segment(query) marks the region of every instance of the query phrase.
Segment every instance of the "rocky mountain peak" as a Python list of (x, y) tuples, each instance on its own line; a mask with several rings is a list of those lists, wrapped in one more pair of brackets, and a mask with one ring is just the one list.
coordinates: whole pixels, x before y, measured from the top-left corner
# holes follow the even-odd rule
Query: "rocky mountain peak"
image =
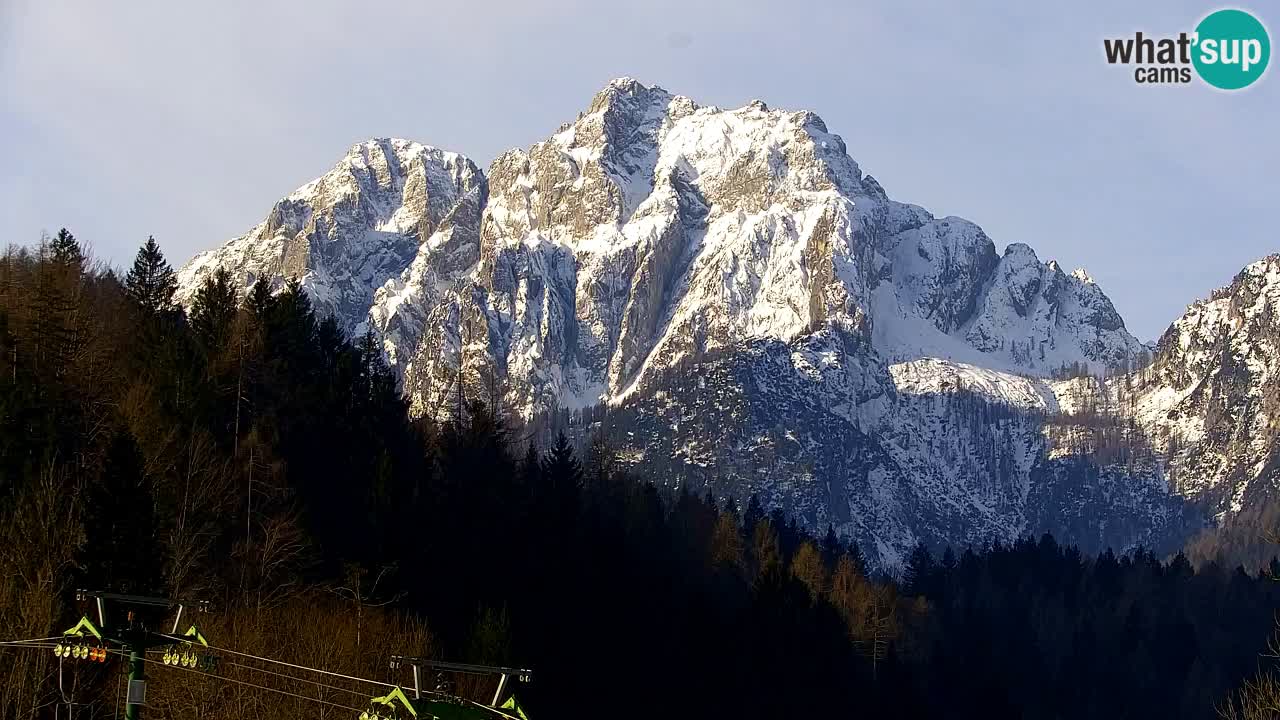
[(333, 314), (350, 333), (362, 322), (376, 289), (389, 277), (398, 274), (416, 256), (420, 242), (431, 235), (463, 198), (470, 194), (484, 195), (486, 185), (483, 173), (465, 156), (400, 138), (375, 138), (354, 145), (329, 172), (304, 185), (276, 204), (263, 222), (222, 247), (196, 256), (179, 271), (178, 302), (189, 302), (205, 276), (218, 268), (228, 269), (243, 290), (264, 276), (278, 289), (290, 276), (300, 279), (321, 314)]
[(593, 97), (586, 114), (610, 110), (620, 113), (637, 110), (654, 104), (665, 105), (671, 101), (672, 95), (659, 86), (647, 86), (630, 77), (620, 77), (610, 81)]
[[(896, 381), (920, 388), (961, 387), (926, 376), (979, 377), (974, 387), (1013, 397), (1043, 397), (1034, 382), (1014, 375), (1043, 375), (1071, 361), (1106, 367), (1140, 350), (1099, 287), (1040, 261), (1028, 244), (1014, 243), (1002, 255), (980, 226), (958, 217), (937, 218), (921, 207), (895, 201), (849, 156), (845, 143), (815, 114), (752, 102), (735, 109), (709, 107), (625, 77), (598, 92), (584, 113), (540, 143), (499, 156), (484, 175), (465, 157), (404, 140), (385, 138), (359, 143), (330, 171), (278, 203), (265, 222), (219, 249), (200, 255), (180, 271), (184, 299), (214, 267), (227, 267), (246, 285), (258, 277), (300, 277), (321, 313), (332, 312), (350, 332), (375, 331), (416, 415), (447, 416), (459, 396), (483, 398), (530, 422), (605, 402), (615, 408), (649, 408), (665, 427), (689, 427), (693, 396), (720, 425), (671, 446), (639, 445), (631, 450), (689, 462), (719, 462), (717, 453), (735, 452), (741, 478), (781, 477), (775, 501), (800, 510), (812, 525), (833, 521), (844, 533), (877, 534), (880, 558), (891, 559), (917, 538), (941, 536), (947, 514), (964, 513), (989, 537), (1019, 530), (1036, 446), (1030, 425), (1018, 430), (1017, 484), (993, 487), (990, 468), (974, 464), (960, 480), (929, 451), (919, 466), (877, 433), (900, 435), (902, 418), (925, 412)], [(836, 463), (814, 456), (832, 443), (855, 449)], [(910, 486), (912, 477), (928, 477), (933, 498)], [(917, 449), (951, 441), (942, 435), (918, 438)], [(926, 527), (911, 519), (921, 506), (934, 514)], [(792, 413), (792, 438), (777, 413)], [(862, 516), (869, 512), (886, 521), (875, 527)]]
[(1214, 291), (1209, 297), (1191, 304), (1183, 315), (1172, 323), (1158, 342), (1156, 359), (1158, 367), (1172, 385), (1181, 388), (1201, 383), (1221, 369), (1222, 363), (1234, 358), (1241, 360), (1249, 359), (1244, 371), (1256, 373), (1275, 365), (1268, 349), (1280, 318), (1280, 255), (1271, 255), (1246, 266), (1227, 286)]
[(1133, 421), (1160, 456), (1160, 463), (1169, 488), (1205, 509), (1213, 518), (1229, 519), (1246, 507), (1266, 505), (1280, 480), (1273, 458), (1280, 440), (1280, 297), (1280, 254), (1249, 264), (1227, 285), (1190, 305), (1159, 339), (1153, 363), (1098, 387), (1091, 404)]
[(1081, 267), (1072, 271), (1071, 276), (1072, 277), (1084, 283), (1091, 285), (1096, 285), (1095, 281), (1085, 268)]

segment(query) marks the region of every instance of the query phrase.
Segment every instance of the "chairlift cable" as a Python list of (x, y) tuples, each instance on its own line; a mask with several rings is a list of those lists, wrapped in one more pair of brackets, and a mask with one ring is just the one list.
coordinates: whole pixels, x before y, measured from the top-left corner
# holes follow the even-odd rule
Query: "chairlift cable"
[[(338, 673), (259, 656), (210, 645), (204, 645), (207, 649), (213, 652), (235, 655), (263, 662), (276, 664), (304, 671), (317, 673), (348, 680), (366, 683), (383, 687), (394, 688), (398, 685)], [(180, 638), (168, 635), (161, 636), (180, 642), (189, 642), (189, 638)]]
[[(195, 669), (171, 665), (165, 665), (161, 662), (144, 658), (143, 662), (192, 673), (215, 680), (224, 681), (300, 699), (323, 704), (358, 713), (363, 711), (361, 709), (309, 696), (277, 689), (262, 685), (223, 676), (213, 675)], [(129, 655), (121, 651), (111, 650), (111, 653), (126, 657)]]
[(44, 638), (37, 638), (18, 640), (0, 641), (0, 646), (19, 646), (28, 645), (36, 643), (46, 643), (58, 640), (62, 640), (65, 636), (59, 636)]
[(284, 679), (292, 680), (303, 684), (310, 685), (331, 690), (349, 693), (361, 697), (367, 697), (367, 692), (360, 691), (322, 683), (318, 681), (278, 672), (249, 665), (228, 661), (222, 664), (229, 666), (262, 673)]

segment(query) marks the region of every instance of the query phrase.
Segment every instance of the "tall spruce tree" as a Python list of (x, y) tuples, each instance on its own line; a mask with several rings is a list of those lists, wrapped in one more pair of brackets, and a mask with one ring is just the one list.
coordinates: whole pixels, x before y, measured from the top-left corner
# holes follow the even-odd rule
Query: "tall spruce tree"
[(580, 489), (584, 474), (581, 466), (566, 435), (561, 431), (558, 436), (555, 443), (547, 452), (543, 460), (542, 467), (543, 480), (550, 487), (550, 494), (557, 505), (557, 510), (564, 517), (572, 517), (576, 512)]
[(244, 304), (256, 323), (260, 326), (264, 324), (271, 310), (274, 299), (270, 284), (266, 277), (260, 276), (253, 284), (245, 299)]
[(536, 491), (537, 485), (541, 482), (542, 472), (537, 447), (531, 439), (527, 445), (525, 455), (520, 467), (519, 479), (524, 485), (527, 491)]
[(50, 242), (49, 247), (52, 257), (58, 264), (68, 267), (72, 267), (78, 270), (82, 268), (84, 259), (82, 249), (75, 237), (65, 228), (61, 228)]
[(192, 329), (208, 355), (216, 353), (223, 345), (229, 336), (237, 311), (237, 293), (232, 284), (230, 274), (227, 270), (220, 268), (211, 276), (206, 276), (192, 301), (190, 314)]
[(149, 314), (157, 315), (169, 309), (177, 287), (175, 274), (153, 237), (149, 236), (147, 241), (138, 252), (132, 267), (127, 274), (125, 283), (128, 296), (141, 308)]
[(915, 545), (909, 555), (902, 573), (902, 585), (908, 595), (916, 595), (923, 594), (929, 586), (935, 567), (935, 562), (929, 548), (921, 541)]

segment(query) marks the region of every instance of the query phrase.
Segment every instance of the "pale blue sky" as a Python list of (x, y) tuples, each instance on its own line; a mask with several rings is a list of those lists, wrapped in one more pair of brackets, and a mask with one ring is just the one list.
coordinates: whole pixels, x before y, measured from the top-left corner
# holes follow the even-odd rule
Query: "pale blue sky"
[[(1189, 30), (1216, 5), (1193, 2), (1126, 3), (886, 2), (731, 0), (389, 2), (226, 0), (207, 2), (0, 0), (0, 227), (4, 242), (28, 243), (64, 224), (116, 265), (126, 263), (148, 234), (154, 234), (175, 264), (241, 233), (263, 218), (275, 200), (329, 168), (354, 141), (373, 136), (402, 136), (467, 154), (483, 166), (501, 150), (538, 141), (578, 113), (609, 78), (626, 74), (705, 103), (735, 108), (757, 97), (776, 107), (815, 109), (846, 141), (851, 155), (895, 197), (980, 223), (1000, 247), (1022, 241), (1068, 268), (1084, 265), (1110, 295), (1136, 335), (1153, 340), (1188, 302), (1227, 282), (1247, 262), (1280, 249), (1274, 228), (1279, 179), (1280, 76), (1273, 70), (1245, 93), (1223, 94), (1202, 86), (1136, 86), (1129, 71), (1103, 62), (1102, 38)], [(1266, 3), (1253, 8), (1271, 28), (1280, 27), (1280, 7)]]

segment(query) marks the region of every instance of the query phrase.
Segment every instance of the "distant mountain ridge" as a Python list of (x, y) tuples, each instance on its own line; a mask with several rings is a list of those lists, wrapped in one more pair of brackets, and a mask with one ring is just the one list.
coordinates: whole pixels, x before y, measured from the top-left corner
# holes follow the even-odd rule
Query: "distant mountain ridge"
[[(323, 313), (333, 313), (350, 333), (374, 330), (417, 415), (444, 416), (462, 377), (467, 395), (493, 398), (525, 421), (602, 403), (613, 409), (601, 426), (631, 463), (664, 470), (658, 479), (700, 485), (740, 499), (752, 491), (821, 530), (828, 524), (860, 540), (878, 562), (893, 563), (914, 543), (982, 543), (1050, 529), (1087, 546), (1175, 545), (1200, 526), (1200, 496), (1170, 481), (1160, 439), (1127, 439), (1146, 453), (1122, 467), (1090, 460), (1083, 433), (1057, 418), (1088, 394), (1083, 381), (1049, 381), (1052, 373), (1069, 365), (1100, 373), (1138, 365), (1150, 350), (1130, 334), (1109, 299), (1083, 270), (1067, 273), (1020, 242), (1000, 252), (981, 228), (959, 217), (936, 218), (918, 206), (897, 202), (846, 153), (845, 142), (812, 113), (775, 110), (757, 100), (735, 110), (716, 109), (624, 77), (608, 83), (579, 118), (527, 150), (509, 150), (484, 173), (463, 156), (404, 140), (372, 140), (356, 145), (333, 170), (277, 203), (263, 224), (181, 268), (179, 299), (186, 302), (214, 268), (230, 269), (239, 285), (298, 276)], [(1154, 366), (1169, 387), (1201, 371), (1205, 361), (1178, 361), (1166, 334)], [(1152, 433), (1164, 422), (1118, 406), (1107, 422), (1133, 422)], [(1108, 407), (1104, 391), (1089, 407)], [(1209, 403), (1179, 412), (1208, 413)]]

